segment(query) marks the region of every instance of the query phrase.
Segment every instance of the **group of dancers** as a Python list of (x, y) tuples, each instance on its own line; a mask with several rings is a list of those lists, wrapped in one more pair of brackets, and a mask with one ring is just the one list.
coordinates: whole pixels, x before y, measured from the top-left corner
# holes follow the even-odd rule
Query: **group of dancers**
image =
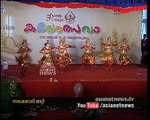
[[(75, 46), (67, 44), (65, 38), (60, 38), (59, 42), (59, 46), (55, 47), (50, 46), (50, 43), (47, 39), (47, 41), (44, 45), (44, 46), (40, 51), (43, 55), (43, 57), (38, 61), (38, 65), (40, 66), (39, 74), (42, 75), (56, 75), (56, 68), (57, 68), (61, 71), (67, 69), (68, 65), (72, 63), (73, 60), (72, 59), (69, 54), (67, 50), (69, 48), (75, 48)], [(112, 65), (117, 61), (116, 56), (115, 56), (113, 51), (113, 47), (118, 46), (118, 43), (111, 40), (111, 37), (108, 37), (106, 41), (100, 43), (101, 48), (103, 48), (103, 51), (99, 54), (101, 62), (107, 66), (108, 70), (111, 70), (111, 65)], [(17, 61), (21, 67), (21, 76), (25, 76), (26, 68), (29, 63), (30, 65), (30, 61), (29, 52), (33, 52), (32, 51), (28, 46), (27, 40), (23, 40), (22, 44), (18, 52), (18, 53), (22, 54), (19, 57), (15, 56)], [(81, 60), (82, 60), (82, 65), (91, 65), (95, 64), (96, 58), (96, 56), (94, 56), (93, 51), (95, 48), (95, 46), (90, 43), (90, 39), (88, 38), (87, 38), (84, 45), (80, 48), (84, 50)], [(127, 66), (127, 65), (132, 63), (132, 61), (129, 57), (128, 55), (128, 51), (131, 50), (128, 44), (127, 45), (128, 41), (127, 38), (123, 38), (120, 45), (119, 46), (119, 57), (120, 65)], [(54, 57), (52, 56), (52, 52), (56, 50), (58, 50), (58, 54)], [(91, 66), (92, 70), (94, 69)]]

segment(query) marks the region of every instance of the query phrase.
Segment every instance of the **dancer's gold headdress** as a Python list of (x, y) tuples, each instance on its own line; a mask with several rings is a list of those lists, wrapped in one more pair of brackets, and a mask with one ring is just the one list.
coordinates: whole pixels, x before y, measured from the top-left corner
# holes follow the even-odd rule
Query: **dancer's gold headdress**
[(91, 41), (90, 40), (88, 37), (85, 42), (86, 44)]
[(59, 43), (64, 43), (65, 42), (65, 38), (60, 38)]
[(23, 39), (22, 44), (27, 43), (27, 40), (25, 39)]

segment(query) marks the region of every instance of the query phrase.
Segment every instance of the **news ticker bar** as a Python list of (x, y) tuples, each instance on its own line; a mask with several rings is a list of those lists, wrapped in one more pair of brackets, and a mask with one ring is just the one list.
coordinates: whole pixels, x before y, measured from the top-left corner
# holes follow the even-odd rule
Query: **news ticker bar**
[(70, 106), (80, 108), (96, 109), (101, 108), (133, 108), (144, 107), (144, 108), (149, 106), (150, 104), (149, 100), (148, 98), (144, 98), (126, 97), (104, 97), (86, 98), (56, 98), (50, 97), (52, 98), (14, 98), (12, 99), (12, 103), (16, 105), (17, 104), (21, 105), (24, 104), (37, 105), (48, 106), (46, 105), (51, 106), (55, 105), (62, 106)]

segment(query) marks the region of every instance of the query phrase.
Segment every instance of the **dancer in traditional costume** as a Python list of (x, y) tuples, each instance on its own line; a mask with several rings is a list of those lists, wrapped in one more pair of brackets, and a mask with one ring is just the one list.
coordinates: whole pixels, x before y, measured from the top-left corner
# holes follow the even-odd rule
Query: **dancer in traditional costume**
[[(92, 52), (93, 48), (94, 50), (95, 48), (91, 43), (90, 45), (90, 40), (88, 37), (86, 41), (85, 40), (85, 45), (82, 46), (81, 49), (84, 49), (84, 52), (82, 56), (82, 64), (85, 65), (93, 65), (95, 62), (95, 57)], [(93, 71), (93, 68), (92, 69)]]
[(116, 62), (116, 58), (114, 54), (113, 55), (113, 50), (112, 50), (114, 46), (117, 46), (117, 43), (112, 41), (111, 38), (112, 37), (108, 37), (106, 42), (101, 42), (101, 47), (104, 47), (104, 50), (102, 55), (101, 58), (100, 58), (103, 63), (109, 67), (106, 69), (111, 70), (112, 70), (111, 67), (111, 65), (115, 63)]
[(21, 76), (24, 77), (26, 72), (26, 68), (29, 63), (30, 65), (30, 58), (28, 53), (32, 51), (31, 50), (28, 46), (27, 40), (23, 40), (22, 44), (20, 48), (17, 53), (20, 53), (21, 55), (19, 57), (15, 56), (16, 60), (19, 64), (21, 67)]
[(59, 41), (59, 46), (57, 48), (59, 52), (56, 57), (55, 61), (58, 66), (60, 70), (66, 70), (68, 66), (72, 61), (72, 60), (67, 50), (68, 48), (72, 48), (76, 47), (68, 44), (66, 44), (65, 38), (61, 38)]
[[(119, 48), (120, 52), (119, 59), (121, 65), (123, 66), (127, 66), (127, 65), (132, 63), (132, 61), (127, 54), (129, 50), (131, 50), (127, 43), (127, 38), (124, 38), (123, 37), (122, 42)], [(128, 67), (124, 67), (124, 70), (128, 69), (126, 68)]]
[(48, 40), (45, 44), (45, 46), (41, 49), (40, 53), (42, 53), (44, 55), (38, 62), (40, 66), (40, 70), (39, 74), (42, 75), (56, 75), (56, 68), (55, 68), (52, 56), (51, 52), (52, 53), (55, 49), (54, 47), (50, 47), (49, 41)]

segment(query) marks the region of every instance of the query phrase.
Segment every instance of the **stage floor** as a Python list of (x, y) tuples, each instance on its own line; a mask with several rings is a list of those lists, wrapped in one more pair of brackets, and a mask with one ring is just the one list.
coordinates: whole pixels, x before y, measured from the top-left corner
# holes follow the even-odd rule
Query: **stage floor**
[(5, 73), (5, 76), (10, 76), (8, 77), (16, 78), (16, 80), (20, 80), (24, 81), (33, 80), (37, 81), (40, 80), (50, 80), (50, 78), (56, 79), (56, 82), (73, 81), (86, 81), (84, 82), (93, 81), (91, 82), (97, 81), (95, 82), (102, 81), (131, 81), (129, 80), (136, 81), (147, 81), (147, 69), (146, 67), (142, 67), (139, 65), (130, 65), (126, 71), (119, 65), (113, 65), (112, 67), (112, 71), (108, 70), (105, 69), (107, 68), (103, 65), (95, 65), (93, 66), (94, 70), (92, 72), (91, 67), (92, 66), (85, 66), (82, 68), (81, 69), (81, 65), (70, 65), (69, 68), (61, 73), (57, 70), (57, 74), (54, 76), (55, 75), (51, 75), (43, 76), (39, 75), (39, 66), (35, 65), (31, 65), (27, 68), (26, 75), (25, 77), (21, 77), (21, 71), (19, 66), (17, 65), (11, 65)]
[[(124, 71), (120, 65), (113, 65), (112, 67), (112, 71), (108, 71), (106, 70), (104, 65), (95, 65), (93, 66), (95, 70), (93, 71), (92, 72), (91, 67), (86, 66), (83, 68), (81, 68), (81, 65), (70, 65), (68, 69), (62, 73), (61, 74), (59, 73), (55, 76), (43, 76), (39, 75), (39, 66), (35, 65), (31, 65), (27, 68), (26, 75), (25, 77), (20, 77), (21, 73), (20, 68), (17, 64), (16, 66), (9, 66), (8, 70), (4, 72), (5, 76), (8, 76), (12, 79), (8, 79), (11, 80), (15, 80), (19, 82), (22, 88), (25, 92), (27, 96), (33, 97), (75, 97), (75, 94), (73, 90), (75, 84), (77, 83), (81, 83), (83, 87), (83, 93), (79, 95), (82, 97), (93, 97), (101, 95), (102, 96), (147, 96), (147, 68), (139, 65), (132, 65), (128, 66), (128, 70)], [(1, 81), (4, 81), (8, 80), (6, 77), (2, 77)], [(38, 89), (38, 94), (37, 92)]]

